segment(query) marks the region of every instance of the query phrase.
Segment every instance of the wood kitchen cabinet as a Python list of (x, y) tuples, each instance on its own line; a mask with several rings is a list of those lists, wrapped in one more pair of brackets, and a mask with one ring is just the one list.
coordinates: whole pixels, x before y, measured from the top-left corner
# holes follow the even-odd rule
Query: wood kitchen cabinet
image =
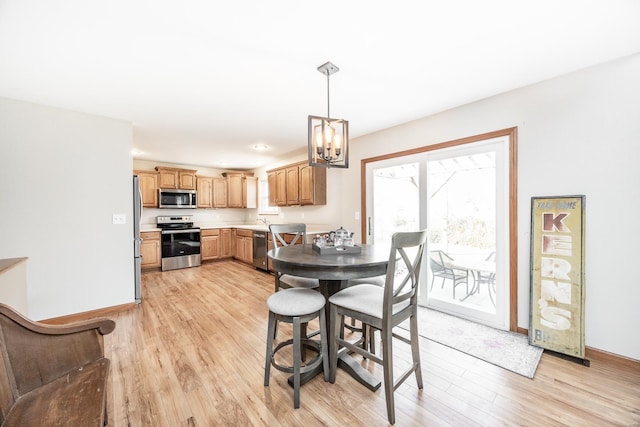
[(227, 207), (232, 208), (257, 208), (257, 195), (258, 179), (250, 174), (240, 172), (238, 173), (227, 172), (223, 173), (227, 180)]
[(201, 259), (204, 261), (235, 257), (234, 256), (234, 250), (235, 246), (232, 241), (233, 231), (232, 229), (201, 229)]
[(299, 165), (293, 165), (285, 169), (286, 181), (286, 205), (299, 205)]
[(310, 167), (307, 162), (303, 164), (299, 165), (299, 205), (326, 205), (326, 168), (322, 167)]
[(178, 169), (173, 169), (156, 167), (156, 169), (159, 173), (159, 188), (177, 189), (179, 181), (178, 174)]
[(197, 208), (209, 208), (213, 207), (213, 178), (209, 177), (197, 176), (196, 179), (197, 201)]
[(236, 244), (235, 258), (241, 261), (249, 264), (253, 264), (253, 231), (249, 230), (240, 229), (236, 229), (235, 232), (236, 236), (235, 240)]
[(200, 234), (201, 244), (201, 259), (204, 261), (218, 259), (221, 257), (221, 253), (220, 248), (221, 248), (220, 229), (202, 229)]
[(273, 206), (300, 205), (326, 205), (326, 168), (322, 167), (310, 167), (307, 162), (300, 162), (295, 164), (289, 165), (273, 170), (267, 171), (269, 191), (269, 205)]
[(287, 182), (286, 177), (286, 168), (272, 170), (267, 173), (268, 178), (269, 196), (269, 206), (287, 206), (287, 195), (286, 186)]
[(234, 256), (235, 245), (234, 245), (232, 229), (221, 229), (220, 232), (221, 239), (220, 240), (220, 258), (230, 258)]
[(161, 233), (157, 230), (152, 232), (141, 232), (140, 237), (142, 240), (140, 245), (141, 263), (142, 269), (153, 269), (161, 267)]
[(133, 173), (139, 177), (139, 182), (143, 207), (158, 208), (158, 184), (159, 174), (154, 171), (142, 171), (138, 170)]
[(165, 167), (158, 166), (155, 168), (159, 173), (159, 188), (166, 189), (179, 189), (196, 190), (196, 170)]
[(179, 188), (182, 189), (196, 190), (197, 181), (195, 173), (196, 173), (196, 170), (179, 170)]
[(226, 208), (228, 203), (227, 188), (227, 178), (214, 178), (212, 186), (212, 204), (214, 208)]
[(227, 180), (227, 192), (228, 190), (227, 206), (230, 208), (243, 208), (243, 191), (242, 187), (243, 175), (241, 174), (230, 174), (226, 176)]

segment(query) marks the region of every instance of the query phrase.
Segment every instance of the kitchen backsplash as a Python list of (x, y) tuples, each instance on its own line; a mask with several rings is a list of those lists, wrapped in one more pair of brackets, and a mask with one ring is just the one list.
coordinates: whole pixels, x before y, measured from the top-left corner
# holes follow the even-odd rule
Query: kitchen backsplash
[(256, 209), (167, 209), (145, 208), (143, 211), (141, 223), (147, 225), (155, 225), (157, 216), (192, 215), (195, 223), (209, 223), (232, 224), (238, 224), (247, 223), (248, 219), (255, 221), (257, 217)]

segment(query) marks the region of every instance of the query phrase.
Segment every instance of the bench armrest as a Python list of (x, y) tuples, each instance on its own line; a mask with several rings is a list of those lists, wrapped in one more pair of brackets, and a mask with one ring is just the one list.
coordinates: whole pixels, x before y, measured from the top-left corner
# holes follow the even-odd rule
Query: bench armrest
[(6, 305), (0, 303), (0, 349), (7, 361), (14, 378), (15, 391), (19, 396), (50, 382), (75, 369), (79, 368), (104, 357), (103, 335), (110, 333), (115, 329), (115, 322), (106, 318), (93, 319), (61, 325), (50, 325), (30, 320)]
[(7, 305), (0, 303), (0, 314), (4, 315), (23, 327), (36, 333), (48, 335), (64, 335), (96, 329), (102, 335), (106, 335), (112, 332), (115, 328), (115, 321), (104, 317), (91, 319), (60, 325), (52, 325), (30, 320)]

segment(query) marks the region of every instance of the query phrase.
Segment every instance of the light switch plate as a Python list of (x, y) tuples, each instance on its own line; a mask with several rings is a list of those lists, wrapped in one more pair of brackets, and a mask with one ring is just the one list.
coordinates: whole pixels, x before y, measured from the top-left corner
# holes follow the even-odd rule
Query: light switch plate
[(113, 224), (119, 224), (117, 225), (126, 224), (126, 214), (113, 214), (112, 221)]

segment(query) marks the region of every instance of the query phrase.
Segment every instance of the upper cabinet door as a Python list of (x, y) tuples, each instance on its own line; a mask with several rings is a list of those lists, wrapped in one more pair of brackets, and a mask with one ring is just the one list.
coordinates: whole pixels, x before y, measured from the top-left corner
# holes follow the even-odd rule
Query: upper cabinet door
[(213, 208), (227, 208), (227, 178), (213, 178)]
[(179, 188), (181, 189), (196, 190), (196, 176), (194, 171), (180, 170), (179, 173)]
[(159, 172), (159, 188), (164, 189), (177, 189), (196, 190), (196, 170), (174, 168), (157, 166), (155, 169)]
[(286, 175), (286, 205), (300, 205), (299, 194), (299, 168), (296, 164), (296, 166), (287, 167), (285, 171)]
[(212, 208), (212, 196), (213, 178), (207, 177), (197, 177), (197, 183), (196, 187), (197, 191), (197, 208)]
[(158, 173), (151, 171), (135, 171), (139, 178), (139, 182), (143, 206), (143, 207), (158, 208)]
[(326, 168), (322, 167), (312, 167), (307, 164), (304, 164), (300, 166), (299, 175), (300, 173), (299, 195), (300, 205), (326, 205)]
[(177, 189), (179, 181), (178, 175), (178, 171), (174, 170), (160, 169), (156, 168), (159, 172), (159, 188), (166, 189)]
[(242, 175), (229, 175), (227, 177), (228, 183), (227, 181), (228, 186), (227, 190), (228, 192), (228, 199), (227, 203), (229, 208), (243, 208), (243, 179)]
[(284, 169), (276, 170), (276, 206), (285, 206), (287, 199), (287, 189), (286, 172)]

